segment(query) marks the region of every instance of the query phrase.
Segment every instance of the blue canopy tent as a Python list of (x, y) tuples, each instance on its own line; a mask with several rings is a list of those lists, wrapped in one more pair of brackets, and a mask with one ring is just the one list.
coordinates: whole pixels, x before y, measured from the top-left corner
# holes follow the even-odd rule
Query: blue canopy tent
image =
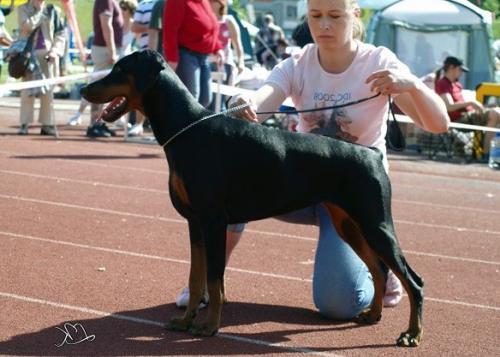
[[(422, 76), (434, 71), (441, 66), (445, 57), (451, 55), (462, 58), (470, 69), (463, 78), (463, 83), (466, 88), (473, 89), (482, 82), (494, 82), (495, 65), (491, 47), (492, 38), (491, 33), (492, 14), (479, 8), (466, 0), (402, 0), (396, 1), (368, 0), (359, 2), (361, 7), (373, 6), (376, 10), (370, 21), (367, 30), (367, 41), (376, 45), (381, 45), (389, 48), (395, 52), (401, 60), (407, 64), (416, 75)], [(385, 7), (380, 6), (385, 3)]]

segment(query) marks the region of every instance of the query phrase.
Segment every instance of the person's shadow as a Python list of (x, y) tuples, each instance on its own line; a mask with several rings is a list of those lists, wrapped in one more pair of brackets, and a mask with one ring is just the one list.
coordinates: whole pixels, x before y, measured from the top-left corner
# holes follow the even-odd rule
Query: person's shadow
[[(342, 330), (363, 327), (352, 322), (327, 320), (316, 312), (308, 309), (285, 306), (234, 302), (224, 305), (221, 330), (217, 338), (197, 338), (185, 332), (173, 332), (165, 330), (163, 325), (169, 318), (183, 314), (173, 304), (163, 305), (140, 310), (124, 311), (101, 317), (68, 321), (34, 332), (16, 335), (5, 341), (0, 342), (0, 354), (22, 356), (32, 355), (43, 356), (91, 355), (98, 356), (175, 355), (222, 355), (245, 354), (290, 353), (286, 348), (264, 347), (258, 343), (285, 343), (290, 340), (291, 335), (304, 333)], [(283, 324), (283, 329), (251, 333), (241, 332), (236, 333), (224, 332), (225, 327), (257, 324), (264, 322), (275, 322)], [(319, 351), (333, 351), (335, 347), (321, 349), (305, 346), (294, 347)], [(199, 312), (199, 318), (205, 318), (206, 309)], [(384, 348), (388, 345), (379, 345), (371, 348)], [(26, 328), (29, 328), (30, 321), (25, 321)]]

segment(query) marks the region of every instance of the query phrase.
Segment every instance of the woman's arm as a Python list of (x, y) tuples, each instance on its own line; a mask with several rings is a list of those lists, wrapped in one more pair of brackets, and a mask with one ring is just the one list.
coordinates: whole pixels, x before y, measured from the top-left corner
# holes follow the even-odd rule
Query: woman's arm
[(261, 112), (276, 111), (286, 98), (285, 94), (281, 88), (273, 84), (265, 84), (255, 92), (251, 98), (247, 96), (243, 95), (236, 96), (230, 103), (230, 107), (233, 107), (244, 104), (250, 104), (250, 106), (242, 110), (238, 113), (233, 115), (250, 121), (262, 122), (271, 116), (269, 115), (257, 115), (256, 112)]
[(444, 93), (440, 95), (440, 96), (443, 101), (444, 102), (448, 112), (452, 112), (460, 110), (467, 109), (467, 107), (471, 106), (477, 111), (481, 111), (484, 109), (482, 104), (480, 102), (476, 101), (471, 101), (459, 103), (454, 103), (452, 96), (448, 93)]
[(425, 130), (434, 133), (438, 133), (447, 132), (449, 125), (449, 118), (445, 104), (438, 95), (414, 75), (387, 70), (382, 70), (374, 73), (366, 79), (366, 83), (371, 84), (372, 91), (380, 93), (384, 95), (399, 94), (394, 100), (397, 106), (416, 123), (416, 125)]
[(100, 24), (103, 34), (104, 39), (109, 56), (109, 60), (110, 64), (114, 64), (118, 57), (114, 40), (114, 30), (112, 24), (112, 16), (108, 14), (100, 14), (99, 16)]
[(244, 56), (243, 47), (240, 35), (240, 30), (235, 20), (232, 16), (228, 16), (228, 26), (230, 34), (231, 42), (235, 49), (238, 60), (237, 64), (238, 72), (241, 73), (244, 68)]

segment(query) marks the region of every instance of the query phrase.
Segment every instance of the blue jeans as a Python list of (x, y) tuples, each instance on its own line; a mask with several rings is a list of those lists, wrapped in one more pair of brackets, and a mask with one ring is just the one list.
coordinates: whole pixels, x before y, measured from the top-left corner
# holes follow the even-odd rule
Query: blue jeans
[[(315, 225), (319, 226), (319, 237), (315, 259), (313, 279), (313, 301), (321, 314), (331, 319), (351, 319), (357, 316), (362, 311), (371, 305), (374, 297), (374, 287), (372, 278), (366, 266), (349, 245), (340, 238), (335, 229), (326, 208), (319, 204), (307, 208), (276, 217), (277, 219), (291, 223)], [(236, 232), (244, 230), (244, 224), (228, 225), (228, 230)]]
[(207, 107), (210, 103), (212, 98), (211, 83), (211, 73), (208, 61), (208, 55), (195, 52), (184, 48), (180, 48), (180, 57), (176, 72), (180, 79), (199, 103), (205, 107)]

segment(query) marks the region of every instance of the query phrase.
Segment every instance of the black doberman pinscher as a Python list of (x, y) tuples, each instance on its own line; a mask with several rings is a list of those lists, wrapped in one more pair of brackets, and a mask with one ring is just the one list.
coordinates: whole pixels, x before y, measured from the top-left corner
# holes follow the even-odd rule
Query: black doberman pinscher
[[(422, 338), (423, 281), (406, 262), (396, 237), (391, 214), (391, 190), (389, 178), (384, 169), (380, 151), (318, 135), (285, 132), (224, 115), (215, 116), (199, 104), (158, 53), (147, 50), (133, 53), (117, 62), (109, 74), (83, 88), (80, 93), (90, 102), (99, 103), (111, 102), (104, 110), (100, 118), (107, 122), (113, 122), (130, 110), (138, 110), (149, 118), (156, 140), (163, 146), (170, 169), (169, 187), (172, 203), (179, 213), (188, 220), (191, 249), (191, 265), (189, 281), (190, 294), (188, 307), (182, 317), (172, 319), (166, 326), (173, 330), (188, 330), (194, 334), (208, 336), (218, 332), (224, 298), (224, 284), (226, 230), (227, 224), (251, 221), (275, 216), (322, 202), (327, 207), (337, 232), (365, 262), (374, 278), (375, 292), (373, 305), (358, 317), (358, 321), (364, 323), (377, 323), (381, 316), (385, 283), (381, 262), (391, 269), (402, 282), (409, 296), (411, 307), (409, 327), (397, 340), (399, 346), (417, 346)], [(206, 283), (210, 302), (205, 324), (195, 324), (194, 320)]]

